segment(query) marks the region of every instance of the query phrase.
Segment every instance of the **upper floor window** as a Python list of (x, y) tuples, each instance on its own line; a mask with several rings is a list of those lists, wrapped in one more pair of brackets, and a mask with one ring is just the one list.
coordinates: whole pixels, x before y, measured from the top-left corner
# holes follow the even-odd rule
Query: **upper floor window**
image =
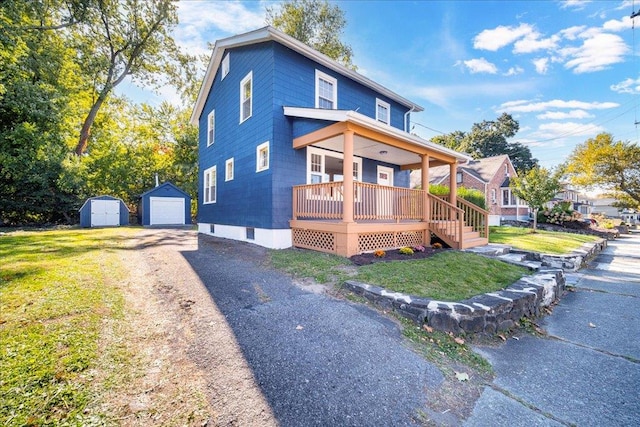
[(269, 169), (269, 141), (259, 145), (256, 150), (256, 172), (263, 171)]
[(204, 171), (203, 192), (203, 204), (216, 203), (216, 190), (217, 184), (216, 169), (216, 165)]
[(334, 78), (320, 71), (316, 70), (316, 85), (315, 108), (326, 109), (337, 109), (337, 80)]
[(248, 72), (250, 73), (241, 81), (240, 88), (240, 122), (243, 122), (249, 118), (252, 114), (252, 72)]
[(230, 181), (234, 179), (234, 158), (231, 158), (225, 161), (225, 181)]
[(376, 120), (385, 124), (390, 125), (390, 104), (383, 101), (379, 99), (376, 99)]
[(213, 110), (209, 113), (207, 121), (207, 146), (209, 146), (213, 144), (215, 139), (215, 110)]
[(228, 75), (230, 67), (230, 54), (227, 54), (222, 61), (221, 68), (221, 79), (223, 79)]
[(463, 173), (461, 172), (456, 172), (456, 182), (457, 184), (461, 184), (463, 181)]

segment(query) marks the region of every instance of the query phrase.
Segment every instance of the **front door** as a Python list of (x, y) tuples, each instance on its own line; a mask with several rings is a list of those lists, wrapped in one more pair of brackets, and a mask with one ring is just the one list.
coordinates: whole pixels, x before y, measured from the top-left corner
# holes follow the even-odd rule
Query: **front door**
[[(377, 191), (377, 216), (382, 219), (391, 219), (393, 216), (393, 192), (391, 188), (379, 188)], [(377, 185), (388, 187), (393, 187), (393, 182), (394, 170), (388, 167), (377, 165)]]

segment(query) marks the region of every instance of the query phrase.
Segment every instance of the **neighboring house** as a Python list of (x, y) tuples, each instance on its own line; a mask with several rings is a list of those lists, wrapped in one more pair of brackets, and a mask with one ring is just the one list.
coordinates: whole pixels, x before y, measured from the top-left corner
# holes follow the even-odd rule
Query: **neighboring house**
[[(510, 190), (510, 177), (518, 176), (508, 155), (500, 155), (476, 160), (471, 160), (464, 164), (458, 166), (455, 180), (457, 187), (464, 187), (470, 189), (476, 189), (484, 194), (487, 208), (489, 212), (489, 225), (500, 225), (501, 221), (508, 220), (514, 220), (529, 221), (529, 209), (525, 202), (520, 201)], [(442, 166), (429, 169), (429, 183), (449, 186), (450, 176), (448, 168)], [(412, 184), (416, 185), (420, 179), (421, 171), (413, 171), (412, 176)]]
[(271, 248), (301, 247), (349, 256), (366, 251), (429, 243), (432, 231), (455, 248), (486, 244), (488, 231), (481, 215), (468, 214), (476, 223), (462, 224), (462, 212), (474, 211), (452, 193), (448, 203), (418, 190), (408, 189), (410, 170), (446, 165), (455, 174), (459, 162), (469, 160), (468, 156), (422, 139), (407, 132), (411, 112), (420, 112), (423, 108), (272, 27), (265, 28), (217, 41), (190, 120), (199, 127), (199, 173), (198, 232), (254, 243)]
[(562, 189), (551, 202), (547, 204), (551, 208), (554, 203), (565, 201), (571, 202), (571, 208), (586, 217), (592, 213), (593, 209), (593, 202), (584, 195), (572, 188), (570, 184), (564, 183), (562, 185)]
[(613, 203), (616, 202), (616, 199), (603, 197), (593, 199), (592, 214), (596, 214), (603, 215), (610, 218), (616, 218), (620, 217), (620, 213), (618, 208), (613, 206)]

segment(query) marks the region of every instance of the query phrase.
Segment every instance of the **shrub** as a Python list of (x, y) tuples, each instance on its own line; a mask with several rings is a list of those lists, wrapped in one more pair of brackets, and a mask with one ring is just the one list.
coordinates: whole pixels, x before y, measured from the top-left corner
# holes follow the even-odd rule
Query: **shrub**
[(413, 249), (409, 247), (404, 247), (399, 249), (399, 253), (405, 255), (413, 255), (414, 253)]
[(376, 257), (380, 257), (380, 258), (385, 256), (386, 254), (387, 253), (383, 250), (379, 250), (381, 249), (374, 251), (374, 256)]
[(437, 242), (432, 245), (433, 250), (434, 249), (442, 249), (442, 247), (443, 247), (441, 243)]
[(421, 245), (418, 245), (412, 248), (414, 252), (423, 252), (425, 251), (425, 247)]
[(579, 223), (583, 215), (571, 208), (571, 202), (564, 201), (564, 202), (555, 203), (551, 209), (546, 209), (538, 213), (538, 222), (542, 223), (546, 223), (564, 226), (570, 223)]
[[(481, 191), (464, 187), (459, 187), (457, 191), (458, 197), (459, 197), (483, 209), (486, 209), (486, 202), (484, 194)], [(448, 186), (441, 185), (437, 184), (429, 185), (429, 190), (430, 194), (434, 195), (439, 197), (448, 196), (450, 192)]]

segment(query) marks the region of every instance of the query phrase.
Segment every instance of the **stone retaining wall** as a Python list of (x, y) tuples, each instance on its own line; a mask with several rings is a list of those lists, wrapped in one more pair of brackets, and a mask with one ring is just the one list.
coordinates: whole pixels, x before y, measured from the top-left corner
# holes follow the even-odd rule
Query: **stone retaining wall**
[(380, 287), (354, 281), (346, 281), (345, 287), (358, 295), (362, 296), (383, 309), (392, 310), (421, 324), (426, 324), (438, 330), (456, 333), (493, 333), (511, 329), (523, 317), (532, 317), (539, 316), (543, 307), (547, 307), (559, 299), (564, 290), (565, 282), (564, 273), (560, 268), (540, 272), (534, 275), (525, 277), (503, 290), (479, 295), (460, 302), (448, 302), (426, 299), (395, 292), (390, 292)]
[(526, 260), (540, 262), (543, 267), (558, 268), (568, 271), (576, 271), (585, 266), (588, 262), (594, 258), (607, 247), (608, 242), (605, 238), (595, 242), (583, 244), (580, 248), (567, 255), (559, 255), (545, 254), (537, 252), (524, 251), (511, 248), (510, 253), (525, 254)]

